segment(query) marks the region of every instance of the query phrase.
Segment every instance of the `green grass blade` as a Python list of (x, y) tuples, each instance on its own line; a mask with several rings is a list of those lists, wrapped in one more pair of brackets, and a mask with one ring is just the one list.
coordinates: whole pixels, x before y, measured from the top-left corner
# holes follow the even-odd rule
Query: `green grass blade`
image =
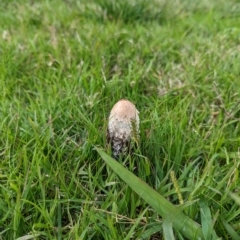
[(167, 221), (168, 220), (164, 220), (163, 223), (163, 229), (164, 239), (171, 240), (175, 240), (175, 238), (173, 232), (172, 223)]
[(229, 235), (230, 235), (233, 240), (238, 240), (240, 239), (240, 235), (238, 235), (238, 233), (233, 229), (231, 225), (222, 218), (221, 219), (223, 224)]
[(229, 194), (232, 199), (239, 205), (240, 205), (240, 198), (237, 194), (233, 193), (230, 192)]
[(149, 239), (150, 237), (151, 236), (156, 233), (161, 232), (162, 232), (162, 226), (158, 223), (154, 223), (154, 225), (153, 225), (148, 229), (143, 232), (143, 234), (142, 234), (140, 239)]
[(127, 235), (124, 239), (125, 240), (130, 240), (135, 229), (136, 228), (143, 217), (147, 210), (146, 208), (139, 216), (136, 220), (132, 227), (131, 228)]
[(217, 239), (216, 233), (215, 232), (212, 228), (213, 226), (212, 221), (213, 223), (212, 218), (210, 210), (208, 206), (204, 200), (200, 200), (199, 204), (200, 208), (201, 217), (202, 229), (205, 239)]
[(163, 197), (144, 182), (129, 171), (125, 168), (119, 163), (108, 155), (102, 150), (98, 148), (95, 148), (102, 158), (123, 181), (125, 182), (142, 198), (152, 207), (165, 219), (172, 223), (174, 229), (178, 230), (183, 235), (189, 239), (204, 239), (202, 231), (200, 225), (191, 219), (179, 210), (179, 209), (169, 202)]
[(37, 239), (35, 238), (39, 236), (42, 234), (29, 234), (31, 235), (26, 235), (18, 238), (15, 240), (26, 240)]

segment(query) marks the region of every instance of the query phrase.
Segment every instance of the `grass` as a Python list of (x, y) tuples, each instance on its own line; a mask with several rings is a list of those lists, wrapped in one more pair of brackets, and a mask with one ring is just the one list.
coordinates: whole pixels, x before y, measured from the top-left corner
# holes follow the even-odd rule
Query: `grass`
[[(239, 122), (240, 57), (239, 53), (240, 19), (240, 4), (234, 0), (192, 1), (188, 0), (178, 1), (141, 1), (84, 0), (78, 3), (72, 0), (32, 1), (3, 1), (0, 7), (0, 132), (0, 239), (104, 239), (108, 240), (137, 239), (164, 239), (165, 220), (112, 171), (93, 148), (97, 146), (104, 148), (108, 114), (115, 102), (121, 98), (126, 98), (134, 102), (140, 112), (141, 126), (141, 136), (140, 152), (123, 160), (122, 164), (173, 204), (179, 206), (183, 200), (183, 212), (190, 218), (201, 225), (205, 239), (240, 239), (240, 218), (239, 195), (240, 191), (239, 164), (240, 129)], [(179, 239), (185, 239), (181, 233), (174, 229), (169, 236)]]

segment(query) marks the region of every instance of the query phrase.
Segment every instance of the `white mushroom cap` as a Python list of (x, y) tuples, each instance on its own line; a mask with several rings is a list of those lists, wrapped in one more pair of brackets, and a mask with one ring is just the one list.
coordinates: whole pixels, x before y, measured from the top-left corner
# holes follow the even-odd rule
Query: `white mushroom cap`
[[(118, 155), (126, 150), (127, 146), (131, 139), (132, 138), (133, 130), (137, 132), (138, 135), (139, 129), (139, 120), (138, 111), (135, 106), (134, 104), (127, 100), (123, 99), (119, 101), (113, 106), (113, 107), (110, 113), (108, 125), (108, 139), (111, 144), (114, 157), (118, 157)], [(133, 129), (133, 121), (135, 126), (136, 129)]]

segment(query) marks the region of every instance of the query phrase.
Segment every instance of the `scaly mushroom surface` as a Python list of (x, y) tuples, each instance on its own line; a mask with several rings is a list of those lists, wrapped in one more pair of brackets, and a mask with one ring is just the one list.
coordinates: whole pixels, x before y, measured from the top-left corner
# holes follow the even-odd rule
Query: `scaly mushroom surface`
[(125, 99), (122, 99), (115, 104), (111, 110), (108, 122), (107, 136), (107, 140), (111, 145), (112, 150), (112, 154), (114, 158), (119, 158), (120, 154), (128, 152), (129, 149), (130, 151), (130, 145), (132, 138), (139, 134), (139, 118), (138, 113), (139, 113), (134, 104), (129, 101)]

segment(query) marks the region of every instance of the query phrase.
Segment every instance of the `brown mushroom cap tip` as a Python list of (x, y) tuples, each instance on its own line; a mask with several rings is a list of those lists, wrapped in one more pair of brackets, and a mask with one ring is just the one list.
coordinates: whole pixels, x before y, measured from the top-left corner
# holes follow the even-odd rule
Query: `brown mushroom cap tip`
[(110, 113), (110, 118), (115, 115), (116, 116), (120, 117), (118, 118), (135, 119), (137, 114), (138, 114), (138, 111), (133, 103), (128, 100), (124, 99), (121, 99), (114, 105)]

